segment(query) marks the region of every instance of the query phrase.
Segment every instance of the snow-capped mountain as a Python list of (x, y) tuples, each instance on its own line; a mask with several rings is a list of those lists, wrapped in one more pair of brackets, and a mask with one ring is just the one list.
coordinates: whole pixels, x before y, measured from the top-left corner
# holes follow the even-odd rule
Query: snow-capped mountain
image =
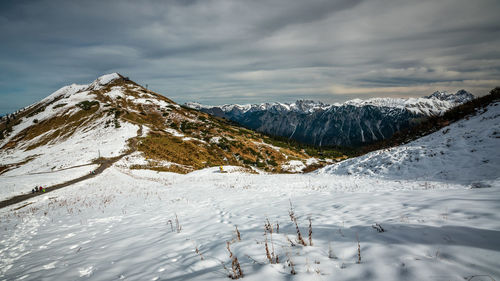
[(488, 182), (500, 179), (500, 102), (496, 101), (483, 109), (479, 109), (476, 115), (467, 117), (436, 132), (406, 144), (392, 148), (375, 151), (359, 157), (346, 160), (323, 168), (318, 173), (324, 173), (344, 175), (366, 175), (394, 179), (411, 179), (425, 181), (429, 180), (453, 182), (464, 184), (473, 184), (477, 186), (488, 186)]
[(248, 105), (205, 106), (195, 103), (187, 103), (188, 106), (213, 115), (229, 119), (249, 128), (268, 134), (282, 136), (302, 142), (321, 146), (336, 145), (356, 146), (388, 138), (401, 129), (409, 127), (421, 118), (442, 114), (451, 108), (473, 99), (473, 95), (464, 90), (460, 90), (455, 94), (449, 94), (445, 92), (436, 92), (429, 96), (420, 98), (374, 98), (365, 100), (357, 99), (348, 101), (342, 104), (334, 104), (330, 105), (308, 100), (299, 100), (292, 104), (282, 103), (268, 103)]
[(445, 92), (436, 91), (431, 95), (424, 98), (431, 99), (438, 99), (444, 101), (448, 101), (456, 103), (464, 103), (474, 98), (474, 96), (470, 93), (462, 89), (456, 92), (458, 93), (452, 94)]
[(302, 164), (302, 168), (314, 163), (317, 167), (318, 162), (309, 160), (311, 157), (294, 148), (281, 149), (265, 142), (268, 138), (243, 128), (234, 126), (201, 112), (182, 107), (166, 97), (146, 89), (120, 74), (112, 73), (98, 78), (89, 84), (81, 85), (72, 84), (61, 88), (39, 102), (0, 119), (0, 173), (16, 174), (45, 173), (67, 169), (77, 169), (83, 167), (82, 171), (88, 172), (91, 167), (96, 168), (105, 161), (115, 161), (120, 157), (126, 157), (129, 167), (170, 171), (183, 173), (211, 166), (228, 164), (252, 167), (257, 166), (262, 170), (278, 172), (289, 171), (289, 155)]

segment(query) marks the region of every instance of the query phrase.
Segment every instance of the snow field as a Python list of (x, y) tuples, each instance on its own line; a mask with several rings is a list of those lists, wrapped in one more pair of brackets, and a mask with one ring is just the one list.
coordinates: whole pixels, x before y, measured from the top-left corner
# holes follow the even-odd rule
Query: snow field
[(476, 115), (459, 121), (436, 132), (404, 145), (387, 149), (375, 151), (359, 157), (346, 160), (326, 167), (318, 171), (319, 174), (360, 175), (366, 175), (389, 179), (400, 179), (424, 181), (431, 180), (478, 185), (491, 185), (491, 181), (500, 181), (500, 103), (496, 102)]
[[(34, 149), (26, 151), (19, 149), (11, 150), (7, 149), (0, 152), (0, 164), (7, 164), (20, 162), (32, 156), (38, 156), (34, 159), (18, 168), (6, 173), (5, 175), (19, 175), (37, 172), (48, 172), (55, 170), (81, 165), (88, 164), (93, 160), (99, 157), (111, 157), (118, 156), (127, 146), (127, 140), (136, 136), (139, 126), (126, 122), (121, 122), (121, 128), (115, 128), (112, 126), (104, 128), (106, 120), (102, 119), (88, 125), (86, 128), (78, 128), (74, 134), (64, 141), (38, 147)], [(98, 130), (92, 130), (94, 126), (103, 127)], [(0, 191), (0, 194), (4, 192)]]
[[(230, 249), (238, 258), (246, 280), (455, 280), (486, 274), (498, 280), (500, 273), (497, 262), (500, 258), (500, 212), (498, 186), (481, 189), (469, 189), (462, 185), (437, 182), (399, 181), (330, 175), (256, 175), (241, 173), (237, 167), (225, 167), (226, 174), (219, 173), (217, 167), (182, 175), (112, 167), (96, 177), (33, 199), (31, 204), (18, 210), (13, 210), (21, 205), (0, 209), (0, 279), (47, 280), (108, 280), (112, 279), (135, 280), (226, 280), (231, 265), (226, 243), (230, 240)], [(312, 222), (312, 246), (297, 245), (295, 226), (288, 216), (291, 200), (301, 233), (308, 243), (308, 217)], [(267, 218), (274, 227), (272, 242), (268, 233), (268, 245), (279, 256), (280, 264), (270, 264), (266, 258), (264, 227)], [(357, 235), (360, 241), (361, 263), (357, 265)], [(291, 267), (287, 265), (287, 255), (293, 262), (296, 275), (290, 275)], [(371, 227), (378, 222), (386, 231), (380, 233)], [(235, 225), (241, 233), (241, 241), (236, 241)], [(181, 228), (179, 233), (176, 229), (176, 214)], [(281, 227), (277, 234), (276, 223)]]

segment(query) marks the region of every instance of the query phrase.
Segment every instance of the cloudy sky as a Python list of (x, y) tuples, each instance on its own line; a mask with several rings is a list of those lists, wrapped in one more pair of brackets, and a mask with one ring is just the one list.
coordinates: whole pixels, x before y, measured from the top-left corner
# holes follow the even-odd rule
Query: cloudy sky
[(492, 87), (500, 85), (500, 2), (496, 0), (418, 0), (307, 0), (248, 1), (244, 0), (100, 1), (40, 0), (8, 0), (0, 2), (0, 115), (37, 101), (63, 86), (71, 83), (86, 84), (105, 73), (118, 72), (178, 102), (195, 101), (206, 104), (241, 103), (256, 103), (272, 101), (292, 102), (298, 99), (312, 99), (330, 103), (377, 96), (423, 96), (438, 90), (454, 91), (464, 88), (477, 95), (486, 94)]

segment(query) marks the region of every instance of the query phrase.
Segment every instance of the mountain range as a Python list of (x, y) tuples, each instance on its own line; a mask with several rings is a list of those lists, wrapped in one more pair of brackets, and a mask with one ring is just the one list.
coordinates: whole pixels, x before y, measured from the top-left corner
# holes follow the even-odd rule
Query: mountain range
[(440, 115), (452, 108), (473, 99), (474, 95), (464, 90), (460, 90), (454, 94), (436, 91), (431, 95), (419, 98), (374, 98), (365, 100), (357, 99), (351, 100), (341, 104), (328, 104), (306, 100), (299, 100), (294, 103), (267, 103), (247, 105), (230, 104), (219, 106), (207, 106), (196, 103), (186, 103), (186, 106), (205, 112), (209, 114), (231, 120), (251, 129), (271, 135), (280, 136), (316, 146), (358, 146), (389, 138), (396, 132), (409, 127), (430, 116)]
[(161, 95), (145, 88), (116, 72), (98, 78), (90, 84), (65, 86), (38, 102), (2, 118), (0, 122), (0, 174), (11, 170), (14, 174), (45, 173), (89, 165), (98, 165), (110, 164), (120, 160), (123, 165), (133, 169), (148, 169), (184, 173), (212, 166), (233, 165), (273, 172), (299, 172), (309, 166), (317, 168), (331, 162), (312, 157), (300, 149), (291, 146), (281, 147), (273, 145), (268, 137), (242, 127), (235, 126), (224, 120), (193, 109), (181, 106)]

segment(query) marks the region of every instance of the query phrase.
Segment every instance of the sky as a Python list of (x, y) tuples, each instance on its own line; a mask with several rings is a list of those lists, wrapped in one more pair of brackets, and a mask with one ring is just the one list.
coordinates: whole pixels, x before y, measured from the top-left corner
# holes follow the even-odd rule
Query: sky
[(500, 1), (496, 0), (418, 0), (277, 0), (273, 1), (221, 0), (171, 0), (117, 1), (25, 0), (0, 0), (0, 115), (10, 112), (38, 101), (63, 86), (74, 83), (87, 84), (103, 74), (117, 72), (179, 103), (190, 101), (211, 105), (234, 103), (292, 102), (298, 99), (309, 99), (332, 103), (357, 98), (386, 97), (415, 97), (428, 95), (437, 90), (456, 91), (463, 88), (476, 95), (484, 95), (500, 83)]

